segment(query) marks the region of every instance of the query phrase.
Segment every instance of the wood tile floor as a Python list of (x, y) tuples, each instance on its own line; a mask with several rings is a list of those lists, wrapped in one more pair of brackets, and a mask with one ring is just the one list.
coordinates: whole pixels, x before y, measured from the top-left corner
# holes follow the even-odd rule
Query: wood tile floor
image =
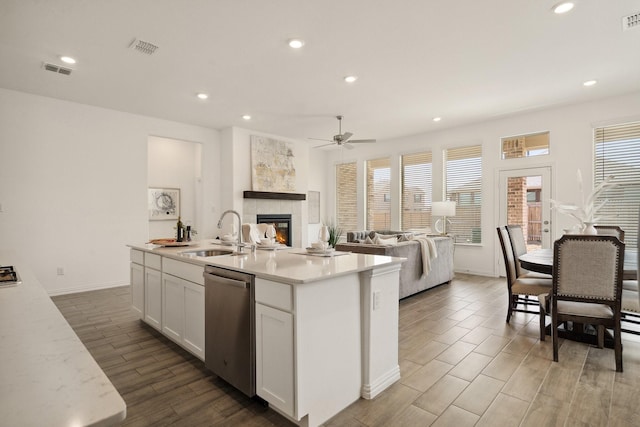
[[(359, 400), (327, 422), (326, 427), (350, 426), (640, 426), (640, 337), (624, 334), (624, 373), (615, 373), (613, 350), (596, 348), (566, 340), (561, 342), (559, 363), (552, 362), (551, 340), (538, 341), (538, 315), (516, 313), (509, 324), (505, 324), (506, 304), (505, 280), (459, 274), (451, 283), (400, 301), (399, 352), (402, 379), (372, 401)], [(239, 393), (205, 369), (203, 363), (135, 318), (129, 308), (129, 287), (116, 288), (54, 297), (54, 301), (127, 403), (125, 426), (237, 426), (292, 426), (280, 415)]]

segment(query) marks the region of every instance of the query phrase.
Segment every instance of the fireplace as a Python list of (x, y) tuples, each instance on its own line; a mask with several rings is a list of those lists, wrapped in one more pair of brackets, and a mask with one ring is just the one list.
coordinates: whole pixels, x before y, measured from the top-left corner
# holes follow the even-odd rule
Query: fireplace
[(291, 223), (292, 215), (288, 214), (258, 214), (256, 222), (259, 224), (262, 223), (274, 224), (276, 231), (276, 241), (287, 246), (292, 246), (292, 230)]

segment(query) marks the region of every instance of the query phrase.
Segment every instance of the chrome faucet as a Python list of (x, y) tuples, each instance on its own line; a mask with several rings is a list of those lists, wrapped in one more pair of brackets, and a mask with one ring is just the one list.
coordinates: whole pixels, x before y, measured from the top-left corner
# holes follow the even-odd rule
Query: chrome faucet
[(243, 252), (243, 249), (244, 245), (242, 241), (242, 223), (240, 215), (237, 211), (233, 210), (227, 210), (222, 213), (222, 214), (218, 222), (217, 226), (220, 230), (222, 227), (222, 222), (227, 213), (232, 213), (236, 215), (238, 219), (238, 235), (237, 244), (238, 252)]

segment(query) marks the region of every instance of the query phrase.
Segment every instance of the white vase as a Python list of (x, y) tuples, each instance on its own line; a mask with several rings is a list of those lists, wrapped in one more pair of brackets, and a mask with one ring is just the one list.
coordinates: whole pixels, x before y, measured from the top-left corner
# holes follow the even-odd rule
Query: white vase
[(587, 235), (596, 235), (598, 234), (596, 228), (594, 227), (594, 223), (590, 222), (584, 222), (584, 227), (582, 233), (582, 234)]

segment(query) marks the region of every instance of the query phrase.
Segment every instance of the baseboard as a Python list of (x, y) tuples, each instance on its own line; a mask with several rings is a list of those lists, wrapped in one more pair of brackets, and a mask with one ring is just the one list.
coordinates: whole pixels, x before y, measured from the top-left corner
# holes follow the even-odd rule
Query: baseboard
[(47, 290), (48, 296), (54, 296), (70, 294), (91, 291), (111, 288), (124, 286), (128, 286), (130, 284), (127, 282), (114, 282), (110, 283), (104, 283), (91, 285), (87, 286), (66, 288), (51, 290)]
[(361, 396), (365, 399), (372, 399), (385, 390), (394, 383), (400, 379), (400, 369), (398, 364), (395, 367), (385, 374), (380, 377), (372, 384), (366, 384), (362, 386), (361, 392)]

